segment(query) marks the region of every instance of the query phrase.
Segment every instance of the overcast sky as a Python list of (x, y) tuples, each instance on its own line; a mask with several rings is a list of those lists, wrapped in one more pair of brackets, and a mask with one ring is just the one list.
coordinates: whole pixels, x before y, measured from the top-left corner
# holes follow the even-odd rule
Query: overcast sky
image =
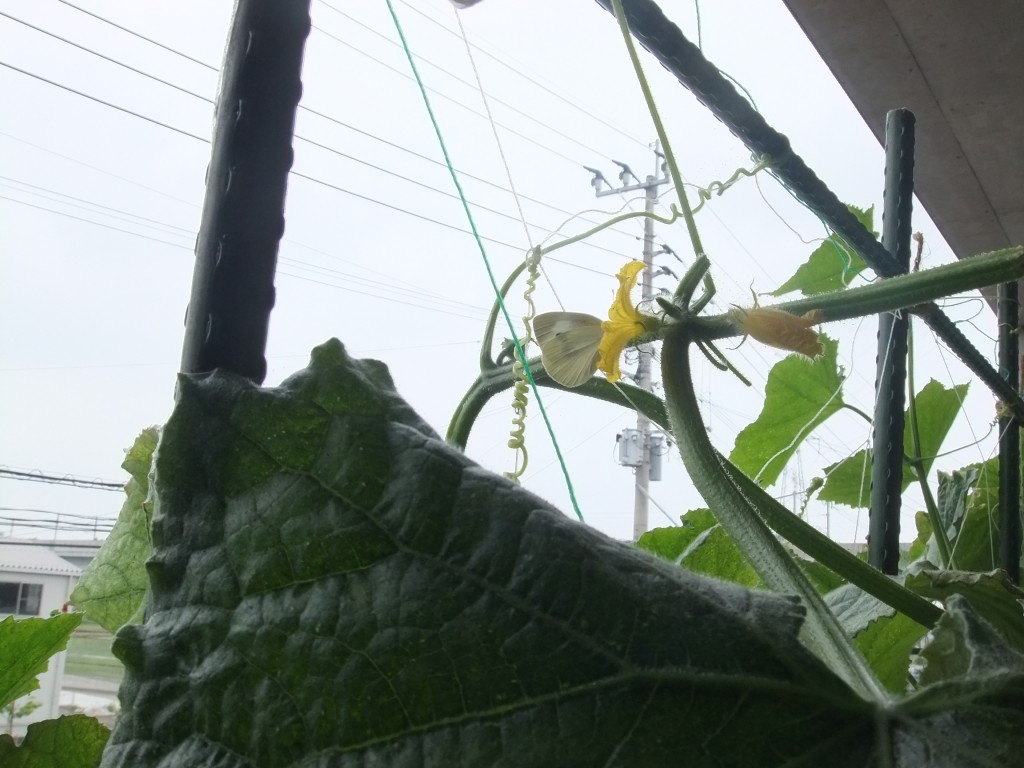
[[(122, 452), (147, 425), (163, 423), (170, 414), (202, 201), (217, 77), (231, 10), (227, 1), (0, 0), (0, 434), (0, 467), (122, 482)], [(293, 166), (268, 349), (270, 386), (305, 365), (310, 348), (335, 335), (355, 354), (385, 360), (402, 394), (440, 433), (476, 373), (479, 343), (493, 294), (463, 214), (383, 0), (314, 0)], [(654, 171), (654, 132), (612, 17), (590, 0), (489, 0), (461, 13), (534, 243), (575, 213), (590, 208), (618, 209), (628, 201), (615, 197), (595, 200), (584, 165), (601, 168), (614, 182), (619, 159), (643, 176)], [(762, 113), (844, 201), (880, 210), (884, 161), (881, 148), (780, 1), (722, 0), (700, 5), (704, 54), (748, 89)], [(448, 0), (398, 0), (395, 5), (419, 65), (499, 282), (522, 258), (528, 243)], [(766, 173), (715, 199), (697, 218), (719, 288), (715, 311), (749, 302), (749, 289), (771, 291), (790, 275), (824, 236), (823, 226)], [(541, 390), (588, 522), (611, 535), (628, 539), (633, 526), (633, 475), (616, 462), (615, 438), (636, 416), (580, 397)], [(686, 180), (704, 186), (750, 163), (749, 152), (646, 54), (643, 59)], [(544, 262), (565, 309), (605, 315), (621, 264), (641, 254), (642, 224), (631, 221)], [(747, 391), (734, 378), (699, 363), (697, 387), (714, 442), (728, 454), (737, 431), (758, 416), (766, 373), (782, 355), (749, 341), (729, 357), (755, 384)], [(0, 478), (0, 517), (51, 522), (56, 514), (113, 519), (122, 503), (118, 493)], [(775, 493), (790, 494), (871, 437), (863, 420), (841, 414), (811, 438)], [(873, 396), (875, 321), (830, 326), (848, 374), (845, 400), (870, 412)], [(951, 469), (992, 456), (994, 439), (984, 437), (994, 411), (990, 395), (974, 382), (968, 403), (973, 420), (962, 419), (945, 447), (970, 446), (938, 464)], [(531, 397), (526, 485), (571, 514), (566, 488)], [(515, 458), (505, 444), (512, 414), (507, 394), (488, 405), (469, 444), (469, 455), (495, 472), (510, 469)], [(651, 525), (666, 525), (700, 503), (674, 453), (666, 457), (665, 480), (652, 484)], [(963, 383), (971, 376), (919, 326), (917, 382)], [(985, 353), (993, 351), (994, 316), (977, 300), (960, 300), (948, 310)], [(864, 540), (867, 514), (839, 506), (829, 516), (834, 538)], [(953, 258), (919, 205), (914, 226), (926, 235), (926, 266)], [(696, 42), (695, 3), (666, 0), (662, 8)], [(692, 258), (684, 227), (657, 227), (657, 242)], [(53, 532), (0, 521), (0, 535), (53, 536)], [(543, 284), (536, 295), (539, 311), (559, 309), (553, 290)], [(810, 521), (825, 530), (825, 507), (812, 504)], [(905, 541), (919, 500), (907, 498)], [(663, 254), (658, 261), (681, 275), (686, 266)], [(509, 304), (513, 315), (522, 314), (521, 286)], [(563, 231), (576, 232), (590, 225), (576, 220)]]

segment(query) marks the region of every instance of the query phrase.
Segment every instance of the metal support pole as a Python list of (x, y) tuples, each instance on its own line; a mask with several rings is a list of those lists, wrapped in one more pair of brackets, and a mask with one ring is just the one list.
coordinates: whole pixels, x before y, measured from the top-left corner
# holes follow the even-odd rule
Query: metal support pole
[[(877, 344), (875, 400), (868, 549), (868, 562), (886, 574), (898, 573), (901, 500), (903, 479), (907, 349), (909, 318), (905, 313), (884, 313), (879, 315)], [(886, 158), (882, 244), (898, 263), (903, 272), (909, 271), (911, 247), (911, 220), (913, 189), (914, 115), (909, 110), (899, 109), (888, 112), (886, 123)]]
[[(1014, 583), (1020, 584), (1021, 537), (1021, 473), (1020, 422), (1009, 412), (1001, 411), (998, 421), (1000, 438), (999, 443), (999, 563), (1001, 568), (1005, 569)], [(999, 355), (1000, 371), (1008, 382), (1019, 388), (1020, 308), (1017, 282), (1000, 284), (998, 291)]]
[(237, 0), (222, 71), (205, 199), (197, 245), (191, 298), (187, 314), (181, 371), (192, 374), (222, 368), (262, 383), (266, 373), (265, 351), (270, 312), (275, 302), (274, 278), (279, 240), (283, 233), (286, 180), (293, 158), (291, 143), (296, 109), (301, 93), (301, 68), (304, 45), (310, 29), (309, 0)]

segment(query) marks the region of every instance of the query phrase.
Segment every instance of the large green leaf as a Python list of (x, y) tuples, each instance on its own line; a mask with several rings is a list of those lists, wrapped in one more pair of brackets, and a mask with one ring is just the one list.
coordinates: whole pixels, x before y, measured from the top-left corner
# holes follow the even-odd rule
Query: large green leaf
[(150, 513), (146, 502), (149, 492), (149, 474), (158, 436), (157, 428), (149, 428), (140, 433), (121, 466), (132, 476), (125, 487), (126, 497), (116, 524), (95, 558), (89, 563), (71, 597), (71, 602), (108, 631), (113, 632), (127, 622), (141, 620), (141, 611), (148, 580), (145, 570), (145, 562), (152, 549), (149, 534)]
[(337, 341), (315, 349), (311, 367), (270, 391), (224, 373), (179, 379), (179, 399), (157, 453), (151, 589), (145, 624), (122, 627), (114, 649), (126, 664), (122, 712), (102, 765), (309, 768), (313, 766), (609, 766), (826, 764), (842, 768), (882, 764), (893, 746), (900, 766), (925, 765), (902, 757), (925, 750), (940, 726), (923, 727), (896, 704), (862, 702), (797, 641), (803, 610), (794, 600), (695, 576), (573, 522), (527, 491), (481, 469), (438, 439), (396, 394), (380, 363), (351, 361)]
[(15, 619), (12, 615), (0, 621), (0, 707), (5, 706), (16, 699), (30, 693), (38, 688), (37, 676), (47, 670), (50, 657), (64, 649), (69, 638), (84, 616), (79, 613), (66, 613), (47, 618), (31, 618)]
[[(800, 266), (794, 275), (770, 295), (779, 296), (798, 290), (806, 296), (841, 290), (847, 286), (855, 276), (865, 269), (866, 265), (862, 258), (839, 237), (833, 233), (811, 255), (806, 263)], [(871, 232), (873, 227), (873, 206), (865, 210), (849, 205), (849, 209), (860, 222)]]
[[(920, 453), (925, 471), (928, 472), (948, 432), (960, 410), (968, 389), (967, 384), (946, 388), (939, 381), (932, 380), (917, 394), (916, 407), (920, 438)], [(866, 451), (859, 451), (843, 460), (826, 468), (826, 481), (818, 497), (820, 500), (864, 507), (870, 503), (870, 491), (871, 473), (870, 454)], [(902, 491), (906, 489), (915, 478), (910, 464), (904, 461)], [(911, 437), (908, 411), (904, 439), (904, 455), (912, 455)]]
[(920, 642), (926, 631), (923, 627), (852, 584), (846, 584), (825, 595), (826, 602), (835, 613), (879, 678), (891, 691), (902, 692), (906, 690), (911, 653)]
[(0, 735), (0, 764), (5, 768), (95, 768), (99, 763), (103, 749), (111, 732), (94, 718), (83, 715), (71, 715), (28, 725), (26, 736), (20, 746), (15, 746), (13, 739), (7, 734)]
[(793, 454), (811, 431), (843, 406), (842, 393), (843, 373), (836, 360), (837, 342), (822, 335), (825, 353), (813, 361), (795, 354), (783, 359), (772, 368), (766, 383), (764, 405), (758, 418), (739, 433), (729, 460), (766, 488), (774, 483)]

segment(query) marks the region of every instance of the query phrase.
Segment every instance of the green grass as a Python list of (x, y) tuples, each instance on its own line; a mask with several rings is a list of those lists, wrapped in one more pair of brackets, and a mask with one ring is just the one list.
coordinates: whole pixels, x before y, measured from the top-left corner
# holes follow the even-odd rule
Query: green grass
[(68, 644), (65, 666), (65, 673), (95, 679), (120, 681), (124, 671), (121, 662), (111, 653), (112, 635), (96, 625), (84, 623), (73, 635)]

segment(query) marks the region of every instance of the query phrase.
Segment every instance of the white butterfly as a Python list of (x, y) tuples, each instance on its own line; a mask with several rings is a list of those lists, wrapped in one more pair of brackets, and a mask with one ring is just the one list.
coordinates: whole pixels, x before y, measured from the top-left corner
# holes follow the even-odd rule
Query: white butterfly
[(580, 387), (596, 373), (599, 358), (598, 348), (603, 334), (601, 319), (588, 314), (568, 312), (552, 312), (538, 315), (533, 320), (534, 335), (541, 349), (543, 366), (546, 372), (556, 382), (568, 388)]

